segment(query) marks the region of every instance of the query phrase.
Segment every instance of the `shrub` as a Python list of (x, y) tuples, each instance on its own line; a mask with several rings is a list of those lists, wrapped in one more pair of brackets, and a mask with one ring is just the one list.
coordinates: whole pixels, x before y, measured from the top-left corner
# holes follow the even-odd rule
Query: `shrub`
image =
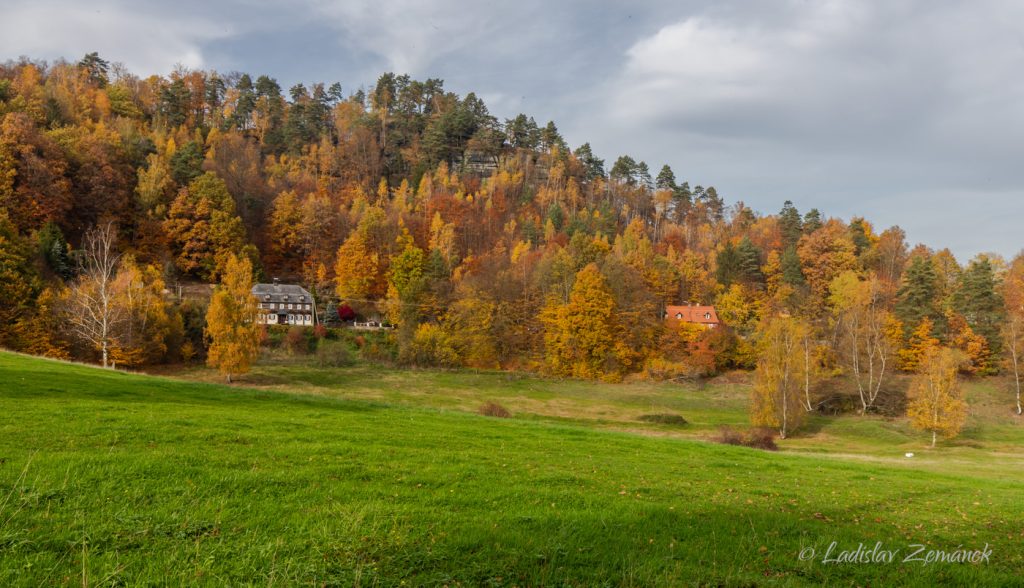
[(418, 326), (408, 347), (402, 355), (402, 361), (420, 366), (454, 367), (459, 365), (459, 356), (453, 345), (451, 338), (440, 326), (429, 323), (423, 323)]
[(309, 352), (310, 348), (310, 341), (305, 328), (296, 326), (290, 328), (286, 334), (284, 343), (288, 351), (294, 354), (304, 354)]
[(647, 360), (644, 366), (644, 375), (648, 378), (656, 381), (675, 380), (691, 380), (696, 379), (704, 375), (705, 370), (696, 367), (687, 361), (673, 361), (659, 357), (655, 357)]
[(355, 360), (348, 344), (344, 341), (325, 339), (321, 339), (318, 344), (316, 354), (317, 362), (320, 367), (346, 367), (354, 364)]
[(394, 360), (394, 355), (392, 346), (382, 343), (370, 341), (365, 344), (360, 350), (360, 354), (363, 359), (373, 362), (391, 364)]
[(651, 414), (641, 415), (638, 420), (651, 423), (681, 426), (687, 424), (687, 421), (681, 415), (668, 413), (661, 413), (657, 414)]
[(744, 446), (770, 451), (775, 451), (779, 449), (775, 441), (776, 432), (769, 429), (752, 429), (746, 434)]
[(719, 436), (716, 441), (723, 444), (742, 446), (771, 451), (774, 451), (778, 449), (775, 439), (776, 432), (770, 429), (758, 428), (752, 429), (745, 432), (741, 432), (724, 425), (720, 430)]
[(730, 427), (724, 426), (720, 430), (717, 440), (719, 443), (731, 445), (743, 445), (743, 438), (741, 433)]
[(195, 358), (197, 354), (194, 346), (191, 341), (186, 340), (181, 346), (180, 350), (180, 354), (182, 359), (184, 363), (188, 364)]
[(511, 417), (511, 413), (503, 406), (493, 401), (489, 401), (483, 405), (478, 409), (478, 413), (484, 416), (488, 416), (502, 418), (507, 418)]

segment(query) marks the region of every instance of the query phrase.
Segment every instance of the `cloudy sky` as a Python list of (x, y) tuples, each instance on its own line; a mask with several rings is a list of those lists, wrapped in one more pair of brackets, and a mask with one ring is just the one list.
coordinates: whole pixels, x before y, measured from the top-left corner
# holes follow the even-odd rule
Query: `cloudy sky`
[(759, 211), (776, 212), (788, 198), (802, 211), (815, 207), (832, 216), (864, 215), (880, 229), (898, 223), (912, 242), (951, 248), (962, 261), (983, 250), (1012, 255), (1024, 247), (1024, 21), (1024, 4), (1018, 0), (759, 1), (747, 0), (634, 2), (525, 0), (498, 3), (475, 0), (300, 0), (286, 3), (263, 0), (181, 0), (163, 3), (125, 0), (5, 0), (0, 25), (0, 58), (77, 58), (91, 50), (140, 74), (168, 73), (175, 65), (270, 74), (286, 88), (295, 82), (338, 81), (349, 91), (370, 86), (382, 71), (406, 72), (418, 78), (441, 77), (450, 91), (478, 93), (499, 118), (526, 112), (542, 123), (553, 119), (573, 147), (587, 140), (609, 164), (621, 153), (645, 160), (655, 172), (665, 162), (691, 184), (714, 185), (730, 203), (740, 199)]

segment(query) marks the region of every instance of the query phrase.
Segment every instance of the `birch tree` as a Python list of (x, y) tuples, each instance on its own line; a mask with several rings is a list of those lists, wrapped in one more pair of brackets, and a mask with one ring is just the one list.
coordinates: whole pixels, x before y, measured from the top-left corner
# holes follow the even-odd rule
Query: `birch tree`
[(803, 372), (803, 391), (804, 393), (803, 404), (807, 412), (813, 412), (814, 408), (814, 404), (811, 397), (811, 391), (815, 384), (822, 379), (822, 375), (821, 370), (817, 362), (816, 351), (816, 344), (815, 331), (810, 324), (802, 324), (802, 335), (800, 339), (800, 351), (802, 355), (803, 363), (802, 374)]
[(833, 308), (837, 328), (841, 336), (841, 352), (849, 372), (856, 384), (862, 407), (860, 412), (865, 413), (873, 406), (879, 395), (893, 350), (891, 330), (896, 326), (891, 314), (883, 307), (880, 286), (876, 278), (861, 280), (855, 272), (847, 271), (835, 278), (830, 285), (830, 302)]
[(116, 281), (121, 256), (115, 251), (116, 230), (112, 222), (87, 231), (83, 245), (80, 277), (69, 289), (66, 308), (68, 324), (74, 337), (94, 347), (101, 355), (103, 367), (109, 367), (110, 350), (116, 339), (118, 331), (126, 317), (125, 307), (119, 304)]
[(759, 357), (755, 374), (755, 384), (752, 392), (751, 421), (753, 425), (777, 428), (783, 440), (801, 425), (808, 411), (804, 403), (806, 376), (804, 343), (809, 330), (805, 322), (789, 317), (771, 319), (761, 334)]
[(1011, 263), (1003, 282), (1003, 296), (1007, 314), (1002, 329), (1005, 348), (1016, 401), (1016, 411), (1018, 415), (1024, 414), (1022, 410), (1022, 387), (1024, 387), (1024, 346), (1024, 252), (1016, 256)]
[(958, 370), (964, 359), (961, 353), (953, 349), (941, 347), (934, 347), (929, 349), (910, 387), (907, 414), (914, 428), (931, 432), (931, 447), (935, 447), (939, 434), (948, 439), (956, 437), (961, 430), (966, 419), (967, 406), (961, 395), (961, 388), (958, 376)]

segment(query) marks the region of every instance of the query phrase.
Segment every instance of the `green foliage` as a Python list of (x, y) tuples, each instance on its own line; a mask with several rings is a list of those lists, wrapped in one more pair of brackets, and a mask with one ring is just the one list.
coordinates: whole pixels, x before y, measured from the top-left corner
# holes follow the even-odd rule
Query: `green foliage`
[(805, 214), (803, 221), (803, 234), (811, 234), (819, 229), (823, 226), (823, 222), (821, 214), (817, 208), (812, 208), (809, 212)]
[(728, 286), (734, 283), (749, 284), (763, 283), (764, 279), (761, 270), (761, 252), (748, 238), (744, 237), (739, 244), (734, 246), (731, 242), (726, 242), (716, 256), (716, 278), (719, 283)]
[(894, 310), (895, 314), (904, 324), (906, 332), (910, 332), (925, 319), (929, 319), (934, 326), (936, 334), (944, 333), (944, 314), (940, 308), (938, 276), (933, 262), (930, 256), (920, 255), (912, 258), (908, 267), (904, 273), (903, 283), (897, 293), (897, 299)]
[(189, 141), (175, 151), (173, 155), (170, 157), (169, 164), (171, 175), (175, 182), (180, 186), (185, 186), (203, 174), (202, 167), (204, 156), (202, 149), (199, 144), (194, 141)]
[(784, 244), (787, 249), (794, 247), (802, 235), (803, 231), (803, 222), (799, 213), (791, 201), (787, 200), (779, 214), (779, 224), (783, 239)]
[(970, 262), (960, 279), (954, 298), (955, 305), (974, 332), (984, 337), (992, 354), (998, 356), (1003, 348), (1000, 331), (1005, 315), (1003, 302), (998, 292), (995, 271), (988, 257), (981, 255)]
[(69, 253), (69, 247), (60, 228), (54, 223), (50, 222), (43, 226), (38, 235), (39, 249), (48, 266), (56, 275), (65, 280), (69, 279), (74, 273), (74, 267)]
[(785, 249), (780, 259), (782, 278), (784, 282), (792, 286), (801, 286), (806, 284), (796, 247), (792, 246)]

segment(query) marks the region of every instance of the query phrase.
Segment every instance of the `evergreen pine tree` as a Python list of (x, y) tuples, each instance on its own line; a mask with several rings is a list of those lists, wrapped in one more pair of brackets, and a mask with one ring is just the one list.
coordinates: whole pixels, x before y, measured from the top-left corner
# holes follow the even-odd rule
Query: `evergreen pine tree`
[(910, 332), (926, 318), (936, 325), (938, 332), (944, 332), (943, 316), (938, 303), (939, 287), (937, 274), (932, 260), (929, 256), (919, 255), (913, 258), (905, 273), (903, 283), (897, 293), (897, 299), (895, 307), (895, 314)]
[(954, 296), (954, 303), (973, 331), (985, 338), (993, 355), (1001, 354), (1002, 344), (1000, 334), (1004, 313), (1003, 303), (999, 294), (997, 293), (995, 271), (988, 257), (982, 255), (971, 262), (961, 277), (959, 287)]
[(802, 234), (803, 224), (800, 214), (791, 201), (786, 200), (779, 214), (779, 224), (785, 246), (790, 247), (795, 246)]

